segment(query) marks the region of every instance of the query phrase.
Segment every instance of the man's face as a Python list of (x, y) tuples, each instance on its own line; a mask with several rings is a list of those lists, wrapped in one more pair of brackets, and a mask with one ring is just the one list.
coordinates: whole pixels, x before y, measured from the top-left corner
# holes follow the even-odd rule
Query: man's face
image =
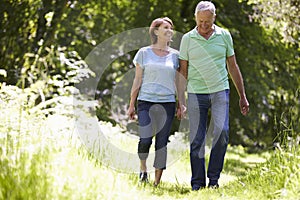
[(215, 15), (209, 11), (198, 11), (195, 17), (196, 19), (196, 23), (198, 28), (198, 32), (201, 34), (206, 34), (210, 31), (211, 31), (212, 26), (215, 20)]

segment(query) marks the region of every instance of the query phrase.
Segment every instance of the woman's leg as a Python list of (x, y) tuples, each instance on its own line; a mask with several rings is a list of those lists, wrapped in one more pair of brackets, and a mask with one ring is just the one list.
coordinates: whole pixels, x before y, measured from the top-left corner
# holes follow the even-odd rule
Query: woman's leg
[(162, 169), (155, 169), (155, 177), (154, 186), (157, 186), (160, 182), (163, 171)]
[(155, 119), (156, 130), (155, 143), (155, 155), (154, 166), (156, 170), (155, 171), (155, 180), (154, 185), (159, 185), (160, 181), (163, 171), (166, 167), (167, 153), (167, 145), (173, 120), (175, 115), (175, 103), (160, 103), (162, 104), (157, 104), (155, 108), (154, 107), (152, 111), (156, 114), (153, 115), (153, 119)]
[(145, 173), (143, 172), (147, 172), (146, 160), (140, 160), (140, 172)]
[(138, 104), (138, 113), (139, 129), (139, 133), (140, 137), (138, 145), (138, 155), (140, 159), (140, 180), (143, 181), (148, 181), (147, 174), (147, 168), (146, 163), (149, 153), (150, 148), (152, 143), (153, 132), (152, 123), (150, 116), (149, 111), (152, 105), (153, 104), (149, 102), (139, 101)]

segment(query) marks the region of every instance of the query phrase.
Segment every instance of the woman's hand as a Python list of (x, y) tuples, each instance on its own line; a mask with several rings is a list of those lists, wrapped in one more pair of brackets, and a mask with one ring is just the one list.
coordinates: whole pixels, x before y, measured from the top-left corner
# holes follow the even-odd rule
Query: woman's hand
[(176, 115), (178, 120), (184, 119), (186, 117), (186, 113), (187, 109), (185, 105), (179, 105), (177, 108), (177, 110)]
[(134, 106), (130, 106), (127, 112), (127, 114), (131, 120), (134, 120), (136, 115), (134, 114), (136, 114), (135, 111), (135, 107)]

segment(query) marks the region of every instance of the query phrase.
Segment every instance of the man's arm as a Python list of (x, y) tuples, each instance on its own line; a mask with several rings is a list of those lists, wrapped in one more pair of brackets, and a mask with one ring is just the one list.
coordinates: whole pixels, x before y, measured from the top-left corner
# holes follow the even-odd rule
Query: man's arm
[(238, 93), (240, 98), (239, 103), (240, 109), (242, 114), (246, 116), (249, 111), (249, 104), (246, 95), (244, 87), (243, 78), (238, 65), (236, 61), (235, 55), (228, 57), (227, 58), (227, 65), (229, 73), (232, 79), (236, 89)]

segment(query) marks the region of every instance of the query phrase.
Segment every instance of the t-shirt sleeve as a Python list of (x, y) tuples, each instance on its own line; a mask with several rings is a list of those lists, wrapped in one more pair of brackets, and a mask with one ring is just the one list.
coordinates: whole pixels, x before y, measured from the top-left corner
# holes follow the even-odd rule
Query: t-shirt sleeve
[(134, 65), (136, 66), (138, 63), (139, 65), (142, 69), (144, 68), (143, 65), (143, 52), (140, 48), (140, 51), (139, 49), (135, 56), (133, 60)]
[(176, 69), (176, 71), (179, 67), (179, 58), (178, 60), (179, 55), (179, 51), (174, 49), (172, 49), (171, 53), (172, 51), (172, 58), (174, 65), (174, 69)]
[(174, 59), (175, 67), (176, 71), (179, 67), (179, 58), (178, 60), (179, 55), (180, 54), (176, 53), (174, 58), (175, 60)]
[(228, 57), (233, 56), (235, 54), (233, 44), (233, 40), (231, 34), (230, 35), (229, 31), (225, 31), (224, 38), (227, 46), (226, 55)]
[(179, 59), (184, 60), (188, 60), (188, 41), (189, 37), (186, 33), (182, 38), (180, 45), (179, 54)]

